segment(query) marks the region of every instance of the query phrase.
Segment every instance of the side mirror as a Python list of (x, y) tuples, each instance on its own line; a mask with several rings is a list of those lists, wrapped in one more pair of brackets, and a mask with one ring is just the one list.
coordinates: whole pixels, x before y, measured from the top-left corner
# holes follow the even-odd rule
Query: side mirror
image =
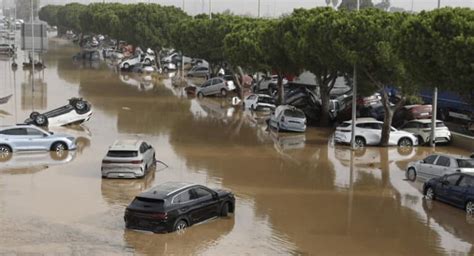
[(217, 201), (218, 197), (218, 193), (217, 192), (213, 192), (212, 195), (213, 199), (216, 199)]

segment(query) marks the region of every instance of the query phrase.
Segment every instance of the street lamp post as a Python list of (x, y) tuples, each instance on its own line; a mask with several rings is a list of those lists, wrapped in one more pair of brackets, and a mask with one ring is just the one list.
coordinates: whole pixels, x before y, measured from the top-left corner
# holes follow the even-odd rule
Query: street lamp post
[(211, 10), (212, 12), (211, 0), (209, 0), (209, 19), (212, 19), (212, 15)]
[[(353, 94), (352, 103), (352, 115), (351, 130), (352, 128), (351, 137), (351, 147), (352, 149), (356, 149), (355, 136), (355, 126), (357, 115), (356, 117), (357, 109), (357, 68), (356, 63), (354, 63), (353, 72), (353, 83), (352, 96)], [(357, 0), (357, 11), (359, 11), (360, 7), (360, 0)]]
[(261, 11), (261, 0), (258, 0), (258, 16), (260, 19)]

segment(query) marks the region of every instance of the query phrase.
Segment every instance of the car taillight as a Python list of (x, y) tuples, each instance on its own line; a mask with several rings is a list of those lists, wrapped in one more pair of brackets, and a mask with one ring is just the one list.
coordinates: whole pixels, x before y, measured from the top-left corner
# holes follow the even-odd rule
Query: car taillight
[(151, 215), (152, 218), (162, 220), (166, 220), (168, 218), (167, 213), (155, 213)]

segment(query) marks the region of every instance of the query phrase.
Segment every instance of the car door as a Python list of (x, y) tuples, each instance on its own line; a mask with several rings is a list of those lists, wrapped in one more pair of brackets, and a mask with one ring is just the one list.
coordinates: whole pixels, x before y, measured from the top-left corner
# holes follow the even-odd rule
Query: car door
[(458, 185), (459, 180), (461, 176), (461, 174), (458, 173), (454, 174), (448, 175), (442, 178), (441, 183), (438, 187), (436, 192), (436, 196), (441, 200), (451, 203), (454, 203), (452, 197), (453, 199), (453, 197), (450, 192), (452, 191), (454, 187)]
[(218, 199), (213, 197), (213, 192), (206, 188), (202, 187), (196, 187), (191, 190), (191, 197), (194, 201), (195, 206), (196, 204), (195, 217), (199, 220), (197, 221), (202, 221), (218, 215)]
[(201, 87), (201, 92), (205, 95), (209, 95), (210, 93), (211, 80), (209, 80), (205, 82)]
[(469, 188), (473, 185), (474, 185), (474, 179), (471, 177), (467, 175), (461, 175), (461, 177), (456, 186), (452, 186), (448, 192), (449, 198), (450, 201), (454, 204), (460, 207), (463, 207), (468, 191)]
[(45, 133), (37, 129), (33, 128), (26, 128), (26, 134), (27, 132), (26, 138), (27, 142), (27, 146), (29, 150), (49, 150), (52, 143), (48, 137)]
[(450, 167), (451, 165), (451, 160), (449, 157), (443, 156), (439, 156), (434, 167), (434, 171), (435, 175), (439, 177), (445, 175), (450, 174), (453, 172)]
[(219, 78), (215, 78), (213, 79), (212, 80), (212, 86), (211, 84), (212, 90), (212, 94), (219, 94), (221, 89), (223, 88), (223, 80)]
[(418, 167), (417, 170), (418, 176), (419, 176), (425, 179), (429, 179), (434, 177), (438, 177), (435, 174), (435, 163), (438, 158), (438, 155), (430, 155), (420, 162), (417, 167)]
[(28, 150), (29, 145), (28, 144), (28, 140), (27, 135), (26, 128), (13, 128), (2, 131), (2, 134), (6, 136), (5, 137), (6, 142), (10, 144), (13, 148), (13, 150)]

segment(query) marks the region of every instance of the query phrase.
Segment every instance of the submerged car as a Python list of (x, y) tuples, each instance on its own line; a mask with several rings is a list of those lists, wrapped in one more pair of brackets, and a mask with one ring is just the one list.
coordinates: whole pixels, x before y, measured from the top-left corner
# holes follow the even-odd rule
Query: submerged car
[(193, 77), (208, 77), (210, 74), (209, 68), (204, 66), (194, 66), (192, 69), (187, 72), (186, 76), (190, 78)]
[(67, 134), (55, 134), (51, 132), (48, 132), (38, 127), (32, 125), (28, 125), (19, 125), (7, 127), (0, 129), (0, 153), (5, 155), (2, 157), (8, 156), (10, 153), (20, 151), (39, 151), (43, 150), (48, 151), (48, 150), (55, 151), (72, 150), (76, 149), (76, 138)]
[(252, 110), (272, 110), (276, 108), (276, 103), (274, 99), (271, 96), (263, 94), (250, 94), (244, 101), (244, 105), (246, 108), (250, 108)]
[[(414, 134), (418, 139), (419, 145), (430, 142), (431, 130), (432, 132), (431, 125), (431, 119), (418, 119), (416, 120), (409, 121), (404, 125), (400, 129)], [(435, 137), (435, 143), (451, 143), (451, 133), (446, 125), (442, 121), (436, 120)]]
[(63, 106), (50, 111), (44, 113), (32, 112), (29, 118), (24, 121), (27, 124), (33, 124), (39, 126), (63, 126), (73, 124), (79, 124), (89, 120), (93, 113), (91, 105), (86, 101), (81, 98), (69, 98), (69, 104)]
[(474, 177), (472, 174), (460, 173), (453, 173), (455, 174), (445, 175), (441, 177), (431, 179), (424, 184), (423, 188), (423, 192), (425, 199), (430, 200), (439, 200), (460, 208), (465, 210), (467, 214), (474, 215)]
[(279, 105), (272, 114), (269, 121), (269, 125), (279, 131), (285, 131), (304, 132), (306, 129), (306, 117), (304, 112), (295, 107), (287, 105)]
[[(376, 145), (380, 144), (382, 133), (383, 122), (375, 120), (374, 118), (360, 118), (356, 119), (355, 138), (355, 144), (359, 147), (363, 147), (367, 145)], [(401, 131), (391, 127), (391, 130), (389, 140), (389, 145), (397, 145), (401, 147), (409, 147), (418, 145), (418, 139), (414, 135), (410, 133), (405, 131)], [(336, 143), (347, 144), (351, 143), (352, 130), (351, 129), (351, 121), (344, 121), (341, 125), (337, 127), (334, 135), (334, 139)]]
[(156, 161), (155, 158), (155, 151), (152, 146), (141, 140), (117, 140), (109, 149), (106, 155), (102, 161), (101, 173), (103, 178), (140, 178), (145, 176), (150, 171), (150, 167), (154, 165)]
[(147, 191), (142, 193), (135, 198), (126, 209), (124, 217), (126, 228), (149, 231), (160, 233), (179, 231), (195, 224), (217, 216), (226, 216), (230, 213), (233, 213), (235, 208), (235, 196), (230, 192), (222, 190), (214, 190), (201, 185), (183, 182), (168, 182), (156, 186)]
[(127, 70), (131, 67), (140, 63), (142, 63), (146, 65), (151, 65), (155, 60), (155, 55), (148, 52), (144, 54), (137, 54), (123, 60), (119, 64), (119, 68), (122, 69)]
[(220, 95), (224, 97), (227, 96), (228, 92), (233, 90), (235, 87), (235, 85), (232, 89), (232, 85), (228, 81), (221, 77), (217, 77), (210, 79), (204, 83), (199, 87), (197, 87), (196, 91), (196, 95), (199, 97), (215, 95)]
[(457, 157), (446, 155), (433, 154), (429, 156), (422, 160), (409, 163), (406, 173), (406, 178), (411, 181), (413, 181), (419, 178), (426, 180), (433, 178), (440, 177), (444, 175), (459, 172), (463, 173), (465, 172), (474, 173), (474, 159), (465, 157)]
[(13, 45), (3, 43), (1, 44), (0, 45), (0, 54), (11, 55), (15, 53), (15, 49)]

